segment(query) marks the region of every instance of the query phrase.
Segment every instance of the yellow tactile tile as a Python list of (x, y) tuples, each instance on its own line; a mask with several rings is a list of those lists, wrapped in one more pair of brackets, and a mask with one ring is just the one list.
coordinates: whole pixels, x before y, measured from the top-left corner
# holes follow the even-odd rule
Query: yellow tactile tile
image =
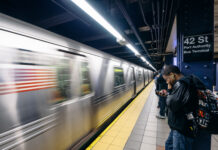
[(118, 134), (118, 132), (112, 131), (108, 132), (105, 134), (105, 135), (113, 137), (116, 137)]
[(115, 138), (110, 136), (104, 135), (104, 138), (100, 138), (102, 139), (98, 142), (106, 143), (107, 144), (111, 144), (113, 141), (114, 139)]
[(112, 127), (110, 130), (110, 131), (114, 132), (118, 132), (123, 130), (122, 129), (121, 127)]
[(126, 142), (126, 138), (119, 137), (115, 137), (117, 138), (114, 138), (113, 142), (110, 144), (114, 145), (119, 146), (121, 147), (124, 146)]
[(155, 83), (151, 82), (148, 87), (145, 88), (133, 101), (109, 126), (99, 135), (99, 137), (94, 140), (86, 150), (121, 150), (124, 148), (125, 144), (126, 143), (137, 120), (140, 114), (147, 99), (154, 84)]
[(96, 146), (91, 149), (93, 150), (107, 150), (107, 149), (109, 146), (109, 144), (99, 142), (95, 145)]
[(123, 132), (119, 133), (118, 136), (119, 137), (124, 138), (129, 136), (131, 132), (132, 131), (124, 133)]
[(110, 145), (107, 150), (123, 150), (123, 147), (122, 146)]

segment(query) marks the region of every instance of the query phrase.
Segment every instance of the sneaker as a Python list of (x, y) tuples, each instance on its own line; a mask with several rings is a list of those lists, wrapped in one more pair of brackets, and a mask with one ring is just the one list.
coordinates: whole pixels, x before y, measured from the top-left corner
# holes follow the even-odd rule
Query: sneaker
[(165, 119), (166, 117), (159, 114), (158, 114), (155, 116), (159, 119)]

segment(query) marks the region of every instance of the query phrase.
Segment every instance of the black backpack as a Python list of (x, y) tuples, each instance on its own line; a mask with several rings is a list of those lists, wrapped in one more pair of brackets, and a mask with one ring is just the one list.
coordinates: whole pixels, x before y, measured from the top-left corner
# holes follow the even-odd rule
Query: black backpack
[(198, 126), (202, 129), (204, 129), (208, 131), (209, 133), (214, 134), (218, 134), (218, 101), (213, 92), (207, 89), (205, 90), (201, 90), (197, 89), (198, 105), (198, 109), (196, 113), (196, 119)]
[(195, 124), (197, 124), (197, 126), (196, 128), (201, 130), (202, 129), (207, 131), (212, 134), (218, 134), (218, 100), (215, 95), (211, 90), (203, 88), (204, 89), (198, 89), (198, 86), (196, 85), (199, 79), (198, 79), (195, 77), (193, 77), (193, 84), (197, 91), (197, 98), (198, 104), (196, 112), (194, 112), (194, 116)]

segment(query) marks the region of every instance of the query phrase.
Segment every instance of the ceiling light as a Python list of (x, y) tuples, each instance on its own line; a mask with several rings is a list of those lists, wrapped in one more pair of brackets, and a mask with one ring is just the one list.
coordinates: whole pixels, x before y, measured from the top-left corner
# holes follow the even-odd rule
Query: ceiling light
[(135, 55), (140, 55), (138, 51), (130, 44), (129, 43), (125, 45), (129, 48), (129, 49), (135, 53)]
[(143, 61), (147, 64), (149, 64), (149, 62), (142, 56), (140, 57), (142, 60)]
[[(125, 45), (137, 56), (141, 55), (140, 54), (132, 45), (128, 43), (126, 44), (126, 39), (124, 38), (123, 37), (113, 26), (98, 13), (86, 0), (70, 0), (79, 7), (91, 17), (102, 26), (115, 37), (116, 37), (117, 42), (121, 44), (122, 45), (127, 44)], [(149, 64), (147, 60), (143, 57), (141, 57), (142, 60), (148, 64)]]
[(145, 58), (143, 57), (139, 57), (143, 60), (142, 61), (146, 62)]
[(119, 41), (124, 39), (120, 33), (114, 29), (112, 25), (107, 22), (95, 9), (87, 2), (84, 0), (70, 0), (74, 3), (84, 11), (97, 22), (101, 25), (109, 32), (119, 40)]

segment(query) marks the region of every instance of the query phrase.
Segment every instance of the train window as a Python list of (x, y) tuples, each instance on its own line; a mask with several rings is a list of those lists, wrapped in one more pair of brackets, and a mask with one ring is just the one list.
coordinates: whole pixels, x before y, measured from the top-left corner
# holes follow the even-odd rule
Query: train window
[(124, 80), (123, 69), (121, 68), (115, 67), (114, 70), (114, 85), (115, 87), (120, 85), (124, 84)]
[(71, 91), (70, 93), (71, 89), (70, 86), (71, 82), (70, 84), (71, 78), (70, 71), (70, 67), (69, 65), (70, 63), (68, 59), (61, 59), (58, 63), (56, 70), (57, 70), (57, 91), (55, 93), (55, 100), (54, 98), (53, 103), (58, 103), (68, 99), (71, 97)]
[(82, 62), (81, 65), (81, 96), (83, 96), (87, 94), (91, 93), (92, 89), (91, 90), (91, 85), (89, 73), (88, 63), (86, 62)]
[(138, 72), (138, 80), (142, 80), (142, 73), (139, 69)]

